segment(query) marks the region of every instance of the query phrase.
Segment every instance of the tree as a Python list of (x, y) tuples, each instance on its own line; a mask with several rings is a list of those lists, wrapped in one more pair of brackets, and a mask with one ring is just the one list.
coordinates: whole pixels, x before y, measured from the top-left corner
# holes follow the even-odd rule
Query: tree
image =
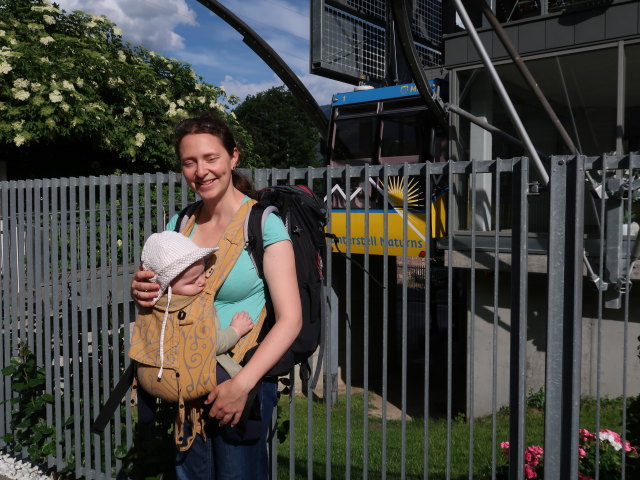
[(123, 41), (120, 30), (106, 18), (77, 11), (69, 14), (44, 0), (0, 0), (0, 160), (6, 161), (10, 178), (22, 178), (131, 172), (166, 171), (176, 167), (171, 138), (175, 125), (187, 116), (209, 110), (217, 110), (235, 125), (238, 138), (248, 143), (244, 148), (251, 152), (251, 138), (227, 112), (237, 101), (237, 97), (226, 95), (223, 89), (204, 82), (186, 63), (161, 56), (141, 46), (133, 46)]
[(254, 145), (252, 161), (256, 166), (274, 168), (303, 167), (310, 165), (320, 166), (324, 163), (320, 155), (320, 134), (315, 125), (299, 105), (293, 94), (282, 86), (278, 86), (254, 95), (249, 95), (235, 110), (236, 118), (251, 135)]

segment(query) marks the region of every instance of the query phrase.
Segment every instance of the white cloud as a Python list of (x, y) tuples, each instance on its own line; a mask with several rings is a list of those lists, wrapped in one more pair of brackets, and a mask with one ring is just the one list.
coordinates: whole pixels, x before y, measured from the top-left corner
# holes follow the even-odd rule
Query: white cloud
[[(319, 105), (330, 105), (333, 94), (352, 91), (354, 86), (326, 78), (310, 74), (305, 75), (300, 75), (300, 79)], [(249, 95), (253, 95), (279, 85), (284, 85), (275, 74), (270, 81), (258, 82), (251, 82), (244, 79), (234, 77), (227, 75), (221, 83), (228, 94), (234, 94), (238, 96), (243, 100)]]
[(255, 95), (255, 94), (269, 89), (275, 86), (283, 84), (278, 77), (274, 75), (271, 79), (266, 81), (253, 83), (248, 81), (245, 79), (241, 79), (235, 78), (227, 74), (221, 84), (225, 89), (228, 94), (235, 94), (243, 100), (249, 95)]
[(259, 33), (265, 29), (272, 29), (307, 40), (309, 39), (309, 2), (295, 2), (291, 3), (281, 0), (263, 0), (257, 1), (235, 0), (228, 0), (223, 2), (227, 8), (237, 15), (237, 16)]
[(183, 0), (58, 0), (56, 1), (65, 11), (81, 10), (85, 12), (106, 16), (121, 28), (125, 39), (135, 44), (141, 44), (152, 50), (180, 50), (184, 48), (185, 44), (183, 37), (173, 31), (178, 25), (197, 25), (195, 12)]

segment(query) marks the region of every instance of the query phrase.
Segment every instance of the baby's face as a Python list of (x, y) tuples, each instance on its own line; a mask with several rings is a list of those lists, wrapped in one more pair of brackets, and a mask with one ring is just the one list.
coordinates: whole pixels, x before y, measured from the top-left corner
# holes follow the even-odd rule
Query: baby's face
[(204, 259), (195, 263), (186, 269), (177, 277), (171, 282), (172, 293), (189, 296), (197, 295), (204, 289), (205, 283), (205, 268)]

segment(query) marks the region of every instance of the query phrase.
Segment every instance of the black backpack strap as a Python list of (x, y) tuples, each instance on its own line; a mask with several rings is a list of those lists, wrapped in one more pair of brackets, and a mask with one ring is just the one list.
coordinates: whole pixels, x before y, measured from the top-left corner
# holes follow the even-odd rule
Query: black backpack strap
[(91, 432), (99, 434), (103, 432), (107, 424), (113, 416), (116, 410), (119, 406), (122, 399), (133, 382), (134, 372), (134, 362), (131, 362), (121, 377), (108, 399), (91, 426)]
[(200, 200), (195, 202), (188, 205), (180, 211), (173, 230), (179, 233), (184, 229), (189, 218), (197, 208), (198, 208), (202, 201)]
[(267, 217), (271, 213), (278, 213), (278, 209), (273, 205), (267, 205), (257, 202), (251, 209), (245, 220), (244, 227), (244, 236), (247, 246), (249, 255), (260, 278), (264, 279), (263, 264), (264, 247), (263, 242), (263, 233)]

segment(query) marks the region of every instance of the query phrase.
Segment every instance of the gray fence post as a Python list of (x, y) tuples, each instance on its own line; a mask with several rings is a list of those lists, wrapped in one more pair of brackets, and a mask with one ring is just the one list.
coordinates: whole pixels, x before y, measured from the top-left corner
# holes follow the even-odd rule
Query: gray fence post
[(528, 255), (528, 186), (529, 176), (528, 161), (525, 157), (515, 161), (513, 166), (512, 195), (513, 214), (512, 229), (512, 254), (511, 295), (512, 299), (511, 314), (510, 361), (510, 419), (509, 426), (510, 458), (509, 479), (523, 479), (524, 449), (525, 377), (525, 367), (527, 331)]
[(580, 375), (583, 255), (583, 236), (584, 180), (585, 176), (584, 157), (552, 157), (551, 164), (550, 199), (550, 216), (548, 262), (549, 283), (548, 287), (547, 346), (545, 394), (545, 457), (544, 478), (550, 480), (557, 479), (578, 478), (578, 441), (580, 394)]

